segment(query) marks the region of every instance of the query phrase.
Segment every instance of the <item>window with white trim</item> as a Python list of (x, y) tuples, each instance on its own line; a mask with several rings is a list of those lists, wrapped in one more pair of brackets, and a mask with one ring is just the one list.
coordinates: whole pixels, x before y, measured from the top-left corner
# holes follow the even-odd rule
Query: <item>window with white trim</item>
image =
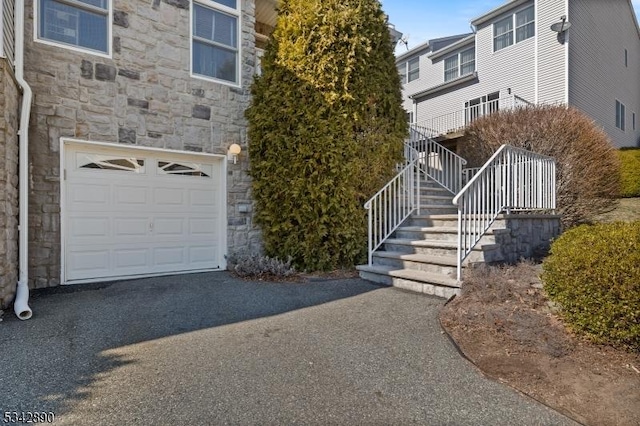
[(459, 76), (458, 53), (454, 55), (444, 59), (444, 81), (446, 82), (454, 79)]
[(406, 84), (407, 82), (407, 77), (406, 70), (407, 64), (408, 63), (404, 62), (403, 63), (398, 65), (397, 68), (400, 79), (401, 84)]
[(192, 13), (192, 74), (222, 81), (238, 85), (240, 80), (239, 71), (239, 37), (240, 15), (238, 0), (213, 0), (193, 2)]
[(625, 117), (626, 111), (625, 105), (620, 102), (616, 100), (616, 127), (623, 131), (625, 131)]
[(504, 18), (498, 21), (493, 24), (493, 42), (494, 52), (498, 51), (512, 45), (533, 37), (535, 34), (535, 10), (533, 5)]
[(475, 71), (475, 47), (472, 47), (444, 59), (444, 81), (446, 82), (462, 76), (470, 74)]
[(516, 43), (517, 43), (532, 37), (535, 35), (535, 21), (534, 7), (532, 6), (528, 8), (516, 13), (515, 15), (516, 25)]
[(65, 46), (71, 46), (86, 50), (108, 54), (110, 42), (110, 21), (109, 16), (110, 0), (38, 0), (38, 21), (37, 38)]
[(419, 79), (419, 75), (420, 71), (419, 66), (419, 57), (415, 58), (408, 61), (407, 81), (410, 82)]

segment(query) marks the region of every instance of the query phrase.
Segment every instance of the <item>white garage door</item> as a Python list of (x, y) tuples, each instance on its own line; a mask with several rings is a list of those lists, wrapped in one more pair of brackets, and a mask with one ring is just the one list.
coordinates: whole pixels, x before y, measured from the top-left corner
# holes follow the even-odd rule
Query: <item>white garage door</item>
[(145, 275), (217, 269), (222, 267), (225, 241), (224, 188), (223, 162), (215, 157), (69, 143), (65, 147), (64, 211), (64, 282), (89, 281)]

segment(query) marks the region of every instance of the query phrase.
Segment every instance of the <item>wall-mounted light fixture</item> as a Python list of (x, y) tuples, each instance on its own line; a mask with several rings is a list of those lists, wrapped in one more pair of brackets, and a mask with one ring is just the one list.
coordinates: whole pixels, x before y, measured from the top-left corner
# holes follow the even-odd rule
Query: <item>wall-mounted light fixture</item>
[(559, 34), (557, 37), (559, 43), (564, 44), (566, 40), (566, 31), (571, 27), (571, 23), (567, 21), (566, 15), (562, 15), (560, 19), (562, 20), (551, 25), (551, 30)]
[(227, 154), (228, 160), (232, 160), (235, 165), (237, 162), (238, 155), (241, 153), (241, 149), (240, 145), (234, 143), (234, 144), (230, 145), (228, 149), (228, 153)]

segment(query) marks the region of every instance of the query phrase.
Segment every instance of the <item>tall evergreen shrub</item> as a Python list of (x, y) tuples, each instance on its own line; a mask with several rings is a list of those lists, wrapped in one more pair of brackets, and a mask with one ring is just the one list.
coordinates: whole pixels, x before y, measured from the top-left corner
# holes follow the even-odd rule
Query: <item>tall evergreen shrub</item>
[(351, 265), (361, 260), (366, 249), (366, 215), (362, 205), (394, 174), (394, 166), (401, 158), (403, 140), (407, 133), (404, 111), (401, 106), (400, 84), (385, 15), (378, 0), (281, 0), (278, 21), (262, 61), (262, 76), (256, 78), (252, 87), (252, 103), (246, 114), (249, 122), (249, 152), (257, 221), (262, 228), (266, 254), (284, 259), (291, 257), (296, 267), (307, 270), (322, 270)]

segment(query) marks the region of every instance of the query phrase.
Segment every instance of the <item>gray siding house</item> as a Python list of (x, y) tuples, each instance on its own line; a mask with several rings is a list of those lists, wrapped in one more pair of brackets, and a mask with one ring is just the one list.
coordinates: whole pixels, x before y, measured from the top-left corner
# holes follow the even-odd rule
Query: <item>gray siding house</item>
[[(3, 153), (0, 165), (0, 310), (12, 302), (18, 286), (37, 288), (160, 274), (225, 269), (225, 254), (242, 250), (260, 250), (260, 232), (253, 224), (244, 112), (249, 103), (249, 90), (262, 50), (276, 21), (276, 0), (14, 0), (3, 2), (2, 48), (0, 62), (0, 149)], [(19, 160), (19, 148), (29, 143), (24, 162)], [(22, 222), (18, 233), (18, 210)], [(29, 204), (19, 207), (19, 198)], [(27, 178), (19, 178), (18, 167)]]
[(640, 111), (640, 31), (630, 0), (513, 0), (471, 21), (475, 33), (433, 40), (399, 56), (396, 60), (404, 82), (403, 92), (409, 119), (439, 138), (457, 138), (466, 124), (483, 115), (501, 109), (531, 104), (566, 104), (574, 106), (591, 116), (607, 133), (616, 147), (640, 146), (640, 126), (637, 115)]

